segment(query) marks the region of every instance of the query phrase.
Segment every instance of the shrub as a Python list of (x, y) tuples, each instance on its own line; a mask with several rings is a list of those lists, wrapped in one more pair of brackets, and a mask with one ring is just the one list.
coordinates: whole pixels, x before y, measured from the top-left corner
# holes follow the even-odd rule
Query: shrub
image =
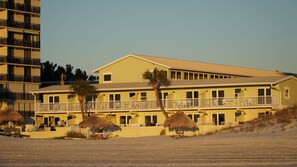
[(86, 138), (85, 135), (79, 132), (72, 131), (68, 131), (66, 134), (67, 137), (78, 138)]
[(277, 122), (280, 123), (290, 123), (291, 121), (291, 119), (296, 119), (297, 117), (297, 106), (292, 106), (294, 107), (288, 107), (290, 108), (283, 109), (277, 112), (275, 115), (277, 119)]

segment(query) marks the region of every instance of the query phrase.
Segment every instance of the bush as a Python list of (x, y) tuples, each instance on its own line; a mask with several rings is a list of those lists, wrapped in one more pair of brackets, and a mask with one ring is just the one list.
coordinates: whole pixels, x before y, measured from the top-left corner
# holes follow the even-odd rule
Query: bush
[(72, 131), (68, 131), (66, 134), (66, 137), (77, 138), (86, 138), (85, 135), (79, 132)]
[(297, 117), (297, 106), (292, 106), (294, 107), (291, 107), (278, 111), (275, 115), (277, 119), (277, 122), (280, 123), (287, 123), (287, 124), (291, 122), (291, 119), (296, 119)]

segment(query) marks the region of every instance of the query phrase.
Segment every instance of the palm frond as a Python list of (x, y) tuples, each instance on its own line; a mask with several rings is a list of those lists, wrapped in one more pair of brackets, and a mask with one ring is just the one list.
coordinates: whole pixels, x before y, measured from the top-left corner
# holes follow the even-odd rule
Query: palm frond
[(95, 94), (96, 90), (95, 86), (91, 85), (86, 81), (82, 80), (79, 80), (75, 82), (71, 85), (71, 90), (78, 95), (81, 95), (82, 96)]

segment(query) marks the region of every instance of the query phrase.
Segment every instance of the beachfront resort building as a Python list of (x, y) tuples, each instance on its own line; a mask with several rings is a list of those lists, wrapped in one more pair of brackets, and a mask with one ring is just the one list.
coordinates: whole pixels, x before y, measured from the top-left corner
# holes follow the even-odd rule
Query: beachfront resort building
[(40, 0), (0, 0), (0, 111), (8, 107), (17, 111), (25, 117), (34, 117), (34, 96), (28, 92), (38, 89), (40, 84)]
[[(142, 74), (147, 70), (152, 70), (155, 68), (166, 71), (167, 76), (171, 83), (167, 86), (161, 86), (161, 92), (159, 95), (165, 108), (166, 112), (170, 115), (180, 110), (190, 117), (199, 127), (208, 126), (219, 127), (236, 125), (265, 115), (274, 113), (279, 109), (297, 104), (297, 79), (293, 76), (287, 76), (280, 72), (215, 64), (165, 58), (132, 54), (130, 54), (92, 71), (99, 74), (99, 83), (94, 85), (98, 91), (95, 95), (89, 96), (85, 99), (87, 113), (104, 117), (110, 120), (114, 123), (123, 127), (135, 127), (162, 126), (165, 120), (165, 116), (162, 113), (156, 101), (156, 97), (154, 92), (148, 81), (143, 79)], [(42, 88), (36, 91), (32, 92), (36, 96), (40, 93), (43, 97), (41, 102), (36, 101), (36, 109), (35, 111), (37, 124), (44, 123), (47, 125), (52, 124), (58, 124), (59, 120), (66, 121), (66, 126), (75, 125), (82, 121), (79, 104), (77, 98), (70, 89), (70, 85), (56, 85)]]

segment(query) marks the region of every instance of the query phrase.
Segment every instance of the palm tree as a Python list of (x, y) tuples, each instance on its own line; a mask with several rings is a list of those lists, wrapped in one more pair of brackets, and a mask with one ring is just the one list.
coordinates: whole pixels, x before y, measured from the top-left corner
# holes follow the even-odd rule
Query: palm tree
[(96, 90), (95, 86), (89, 84), (87, 81), (83, 80), (78, 80), (72, 84), (71, 85), (70, 87), (73, 91), (78, 97), (79, 102), (82, 116), (83, 121), (84, 119), (84, 100), (87, 95), (91, 95), (95, 94)]
[(149, 83), (152, 87), (155, 93), (158, 106), (159, 106), (166, 119), (169, 118), (168, 114), (166, 112), (162, 103), (159, 95), (160, 91), (160, 87), (161, 85), (165, 85), (165, 86), (170, 84), (170, 83), (167, 77), (166, 71), (157, 69), (158, 68), (154, 68), (153, 72), (146, 70), (143, 74), (143, 79), (149, 80)]

